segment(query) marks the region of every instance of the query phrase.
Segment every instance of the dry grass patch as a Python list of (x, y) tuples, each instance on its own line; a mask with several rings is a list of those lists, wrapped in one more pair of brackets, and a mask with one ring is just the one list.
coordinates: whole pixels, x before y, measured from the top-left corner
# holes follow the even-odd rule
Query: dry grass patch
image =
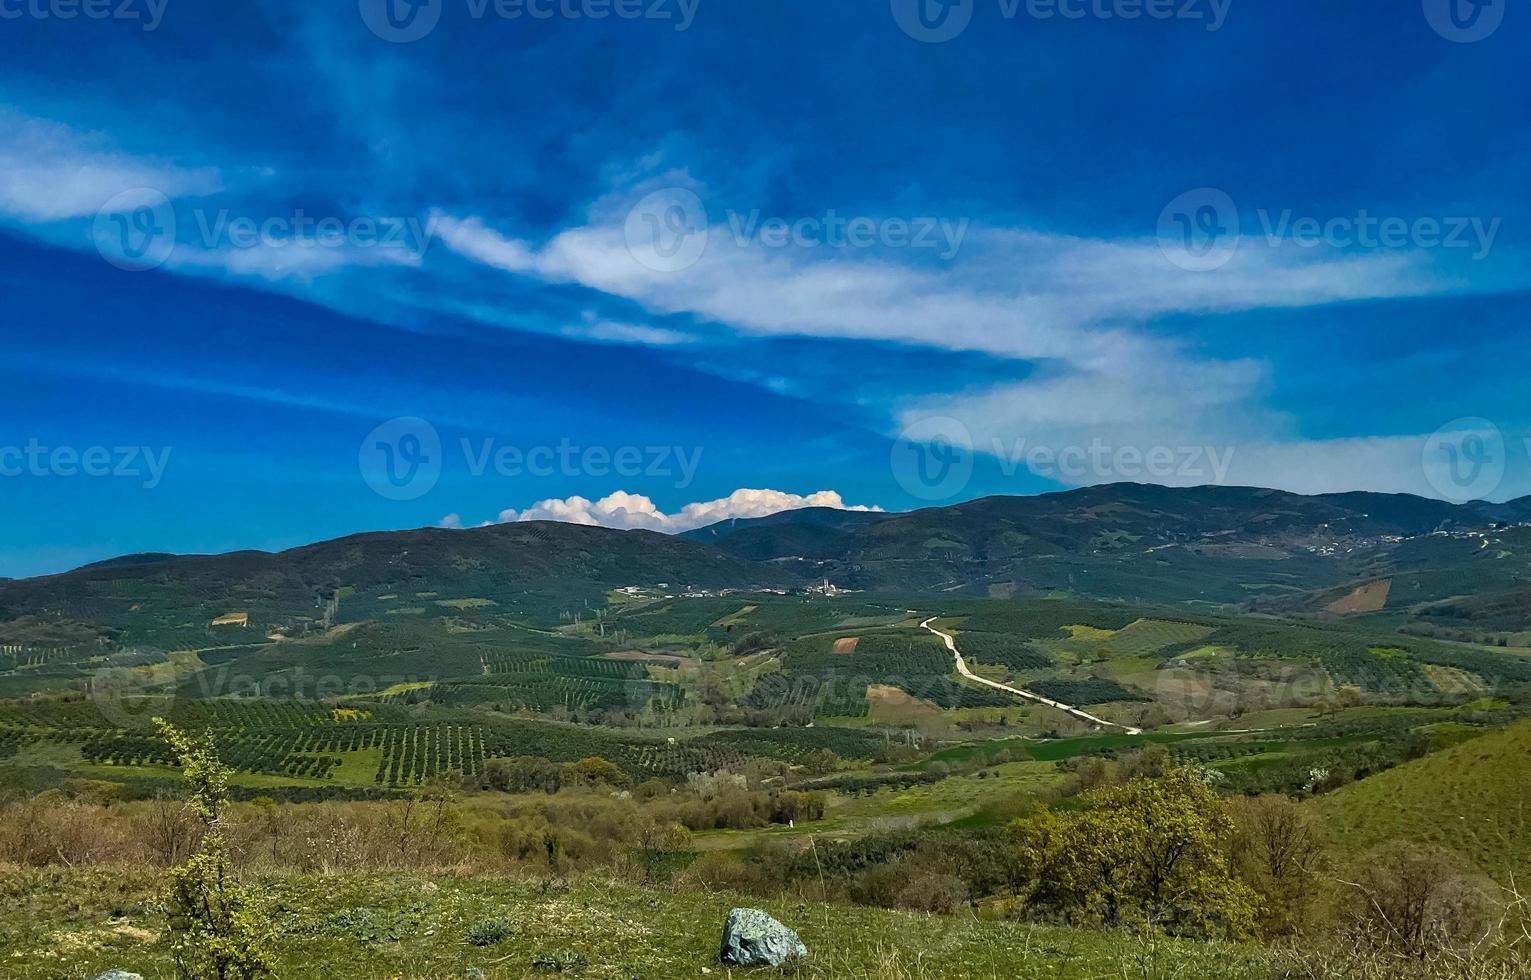
[(1346, 595), (1332, 602), (1325, 607), (1327, 611), (1340, 614), (1366, 613), (1380, 611), (1385, 607), (1392, 583), (1392, 579), (1384, 579), (1359, 586)]

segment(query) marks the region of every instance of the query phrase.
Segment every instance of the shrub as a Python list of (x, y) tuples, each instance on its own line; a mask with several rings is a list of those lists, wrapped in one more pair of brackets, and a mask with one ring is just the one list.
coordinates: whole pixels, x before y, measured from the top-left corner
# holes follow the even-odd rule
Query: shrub
[(477, 921), (470, 928), (468, 934), (468, 942), (474, 946), (483, 947), (493, 946), (509, 938), (512, 933), (512, 928), (505, 920), (496, 918)]
[(190, 790), (190, 805), (204, 828), (198, 851), (182, 866), (172, 870), (168, 913), (173, 960), (182, 980), (248, 980), (269, 974), (273, 933), (269, 912), (252, 892), (240, 885), (231, 863), (221, 824), (223, 810), (227, 803), (229, 770), (220, 763), (209, 735), (191, 736), (159, 718), (155, 720), (160, 732), (177, 757)]
[(1194, 769), (1174, 769), (1161, 778), (1140, 778), (1123, 786), (1097, 791), (1080, 798), (1086, 810), (1070, 813), (1045, 812), (1010, 825), (1021, 880), (1030, 881), (1025, 897), (1035, 911), (1094, 921), (1112, 927), (1140, 923), (1183, 935), (1248, 936), (1254, 932), (1258, 896), (1234, 877), (1227, 856), (1233, 825), (1225, 805)]
[(1361, 944), (1379, 951), (1399, 954), (1412, 959), (1425, 959), (1436, 953), (1466, 949), (1485, 933), (1489, 917), (1489, 903), (1486, 895), (1460, 869), (1455, 858), (1446, 851), (1400, 841), (1375, 851), (1362, 862), (1351, 884), (1346, 911), (1352, 935)]

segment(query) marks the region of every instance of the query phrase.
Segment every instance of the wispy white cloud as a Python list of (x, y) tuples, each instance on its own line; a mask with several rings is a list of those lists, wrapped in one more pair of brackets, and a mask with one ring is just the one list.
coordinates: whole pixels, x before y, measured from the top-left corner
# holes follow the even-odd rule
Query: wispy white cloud
[[(638, 303), (658, 315), (687, 314), (750, 334), (862, 339), (977, 352), (1034, 362), (1027, 379), (971, 391), (953, 377), (949, 393), (895, 407), (890, 433), (929, 416), (953, 417), (970, 431), (978, 449), (1028, 442), (1062, 448), (1103, 439), (1118, 446), (1200, 445), (1245, 447), (1236, 464), (1255, 481), (1295, 487), (1298, 471), (1284, 472), (1287, 448), (1304, 446), (1293, 419), (1265, 405), (1271, 368), (1257, 359), (1213, 359), (1147, 328), (1160, 317), (1314, 306), (1348, 301), (1428, 295), (1461, 288), (1421, 250), (1315, 250), (1253, 237), (1242, 240), (1221, 269), (1189, 272), (1172, 261), (1155, 238), (1110, 240), (1012, 228), (973, 229), (953, 261), (937, 264), (904, 249), (870, 249), (851, 254), (807, 247), (773, 248), (738, 236), (727, 222), (705, 225), (706, 246), (692, 264), (669, 271), (630, 249), (626, 213), (613, 197), (591, 206), (589, 221), (537, 243), (501, 233), (480, 217), (437, 216), (444, 244), (459, 255), (498, 270), (551, 282), (572, 282)], [(1334, 444), (1332, 478), (1315, 482), (1328, 490), (1345, 485), (1346, 458), (1362, 466), (1358, 445)], [(1379, 468), (1401, 487), (1407, 473)]]
[(189, 168), (165, 161), (134, 156), (116, 150), (104, 136), (80, 132), (57, 122), (31, 117), (11, 107), (0, 106), (0, 213), (29, 224), (92, 216), (113, 197), (127, 191), (150, 188), (173, 199), (186, 195), (201, 195), (215, 192), (223, 186), (217, 169)]
[(1531, 492), (1528, 475), (1520, 466), (1505, 470), (1507, 447), (1495, 448), (1497, 471), (1472, 474), (1469, 468), (1454, 478), (1446, 461), (1426, 455), (1432, 436), (1420, 434), (1376, 437), (1251, 442), (1234, 446), (1228, 482), (1237, 485), (1259, 486), (1310, 494), (1359, 490), (1396, 493), (1410, 493), (1426, 497), (1461, 500), (1483, 498), (1501, 500)]
[(1432, 271), (1428, 257), (1418, 252), (1322, 255), (1295, 246), (1270, 248), (1263, 240), (1249, 240), (1223, 269), (1193, 274), (1173, 265), (1153, 241), (1110, 241), (1011, 229), (974, 230), (954, 263), (936, 269), (887, 248), (852, 258), (812, 248), (769, 248), (753, 240), (740, 241), (727, 224), (706, 229), (707, 246), (693, 265), (669, 272), (649, 267), (629, 250), (626, 225), (614, 218), (568, 229), (540, 246), (497, 232), (479, 217), (436, 216), (442, 243), (462, 256), (500, 270), (557, 282), (573, 282), (639, 303), (659, 314), (692, 314), (748, 332), (893, 341), (1089, 365), (1137, 341), (1121, 327), (1163, 315), (1316, 305), (1348, 300), (1427, 294), (1453, 285)]
[[(838, 492), (826, 490), (804, 495), (769, 489), (740, 489), (723, 498), (686, 504), (676, 513), (664, 513), (648, 496), (620, 491), (594, 501), (580, 496), (545, 499), (521, 510), (503, 510), (492, 524), (543, 520), (622, 529), (643, 529), (677, 533), (730, 519), (762, 517), (785, 511), (811, 507), (867, 512), (879, 511), (877, 507), (847, 505)], [(454, 512), (441, 519), (442, 527), (462, 527), (462, 518)]]
[(679, 331), (651, 326), (592, 319), (580, 324), (565, 327), (562, 332), (566, 337), (610, 343), (655, 346), (674, 346), (691, 342), (695, 338)]

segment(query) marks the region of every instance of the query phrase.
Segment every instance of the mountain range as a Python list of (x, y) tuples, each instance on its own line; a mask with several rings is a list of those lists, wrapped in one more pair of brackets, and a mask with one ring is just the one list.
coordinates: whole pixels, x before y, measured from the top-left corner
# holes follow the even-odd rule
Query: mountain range
[(1354, 588), (1384, 582), (1352, 612), (1402, 611), (1439, 622), (1482, 620), (1497, 629), (1525, 629), (1531, 574), (1531, 499), (1462, 505), (1405, 495), (1352, 493), (1306, 496), (1268, 489), (1114, 484), (1029, 497), (991, 497), (961, 504), (892, 514), (809, 509), (729, 521), (677, 535), (545, 522), (360, 534), (277, 553), (251, 551), (212, 556), (132, 555), (41, 578), (0, 581), (0, 622), (32, 617), (114, 624), (147, 599), (203, 604), (256, 603), (299, 612), (342, 590), (428, 590), (446, 595), (524, 594), (528, 605), (602, 601), (607, 590), (625, 586), (701, 590), (798, 588), (827, 580), (842, 589), (1003, 596), (1066, 593), (1158, 603), (1211, 603), (1276, 613), (1322, 614)]

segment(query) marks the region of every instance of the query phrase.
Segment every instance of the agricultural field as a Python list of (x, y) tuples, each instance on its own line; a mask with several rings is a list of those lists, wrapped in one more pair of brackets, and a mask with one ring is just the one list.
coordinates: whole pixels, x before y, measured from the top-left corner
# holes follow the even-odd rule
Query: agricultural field
[[(1299, 762), (1339, 750), (1305, 734), (1347, 718), (1392, 733), (1377, 711), (1414, 710), (1408, 731), (1438, 724), (1480, 726), (1524, 711), (1521, 697), (1485, 703), (1482, 695), (1531, 681), (1531, 660), (1520, 651), (1430, 640), (1358, 626), (1210, 615), (1075, 598), (991, 599), (848, 595), (834, 598), (742, 592), (694, 599), (623, 593), (620, 603), (586, 602), (534, 619), (517, 610), (516, 592), (485, 581), (466, 594), (436, 588), (340, 589), (317, 609), (317, 625), (274, 638), (250, 635), (262, 625), (219, 627), (198, 646), (170, 651), (121, 647), (99, 633), (27, 627), (29, 637), (86, 642), (56, 646), (8, 645), (0, 653), (0, 767), (10, 767), (16, 786), (116, 783), (135, 795), (156, 792), (171, 776), (169, 749), (146, 728), (155, 714), (215, 735), (243, 793), (359, 796), (416, 791), (447, 776), (477, 778), (490, 760), (531, 755), (566, 764), (594, 755), (637, 780), (759, 765), (776, 766), (790, 783), (846, 773), (860, 779), (915, 760), (947, 761), (1010, 752), (1012, 762), (1055, 762), (1108, 752), (1087, 723), (958, 677), (940, 640), (917, 626), (938, 613), (980, 675), (1153, 730), (1138, 743), (1213, 739), (1217, 748), (1181, 757), (1224, 770), (1237, 786), (1290, 785)], [(903, 789), (933, 799), (932, 814), (957, 813), (963, 793), (1004, 783), (968, 774), (946, 789)], [(1334, 764), (1358, 773), (1397, 762), (1357, 751)], [(145, 584), (129, 592), (137, 603), (153, 591)], [(1375, 752), (1376, 738), (1345, 736)], [(232, 631), (246, 642), (210, 643)], [(1499, 705), (1468, 713), (1470, 703)]]

